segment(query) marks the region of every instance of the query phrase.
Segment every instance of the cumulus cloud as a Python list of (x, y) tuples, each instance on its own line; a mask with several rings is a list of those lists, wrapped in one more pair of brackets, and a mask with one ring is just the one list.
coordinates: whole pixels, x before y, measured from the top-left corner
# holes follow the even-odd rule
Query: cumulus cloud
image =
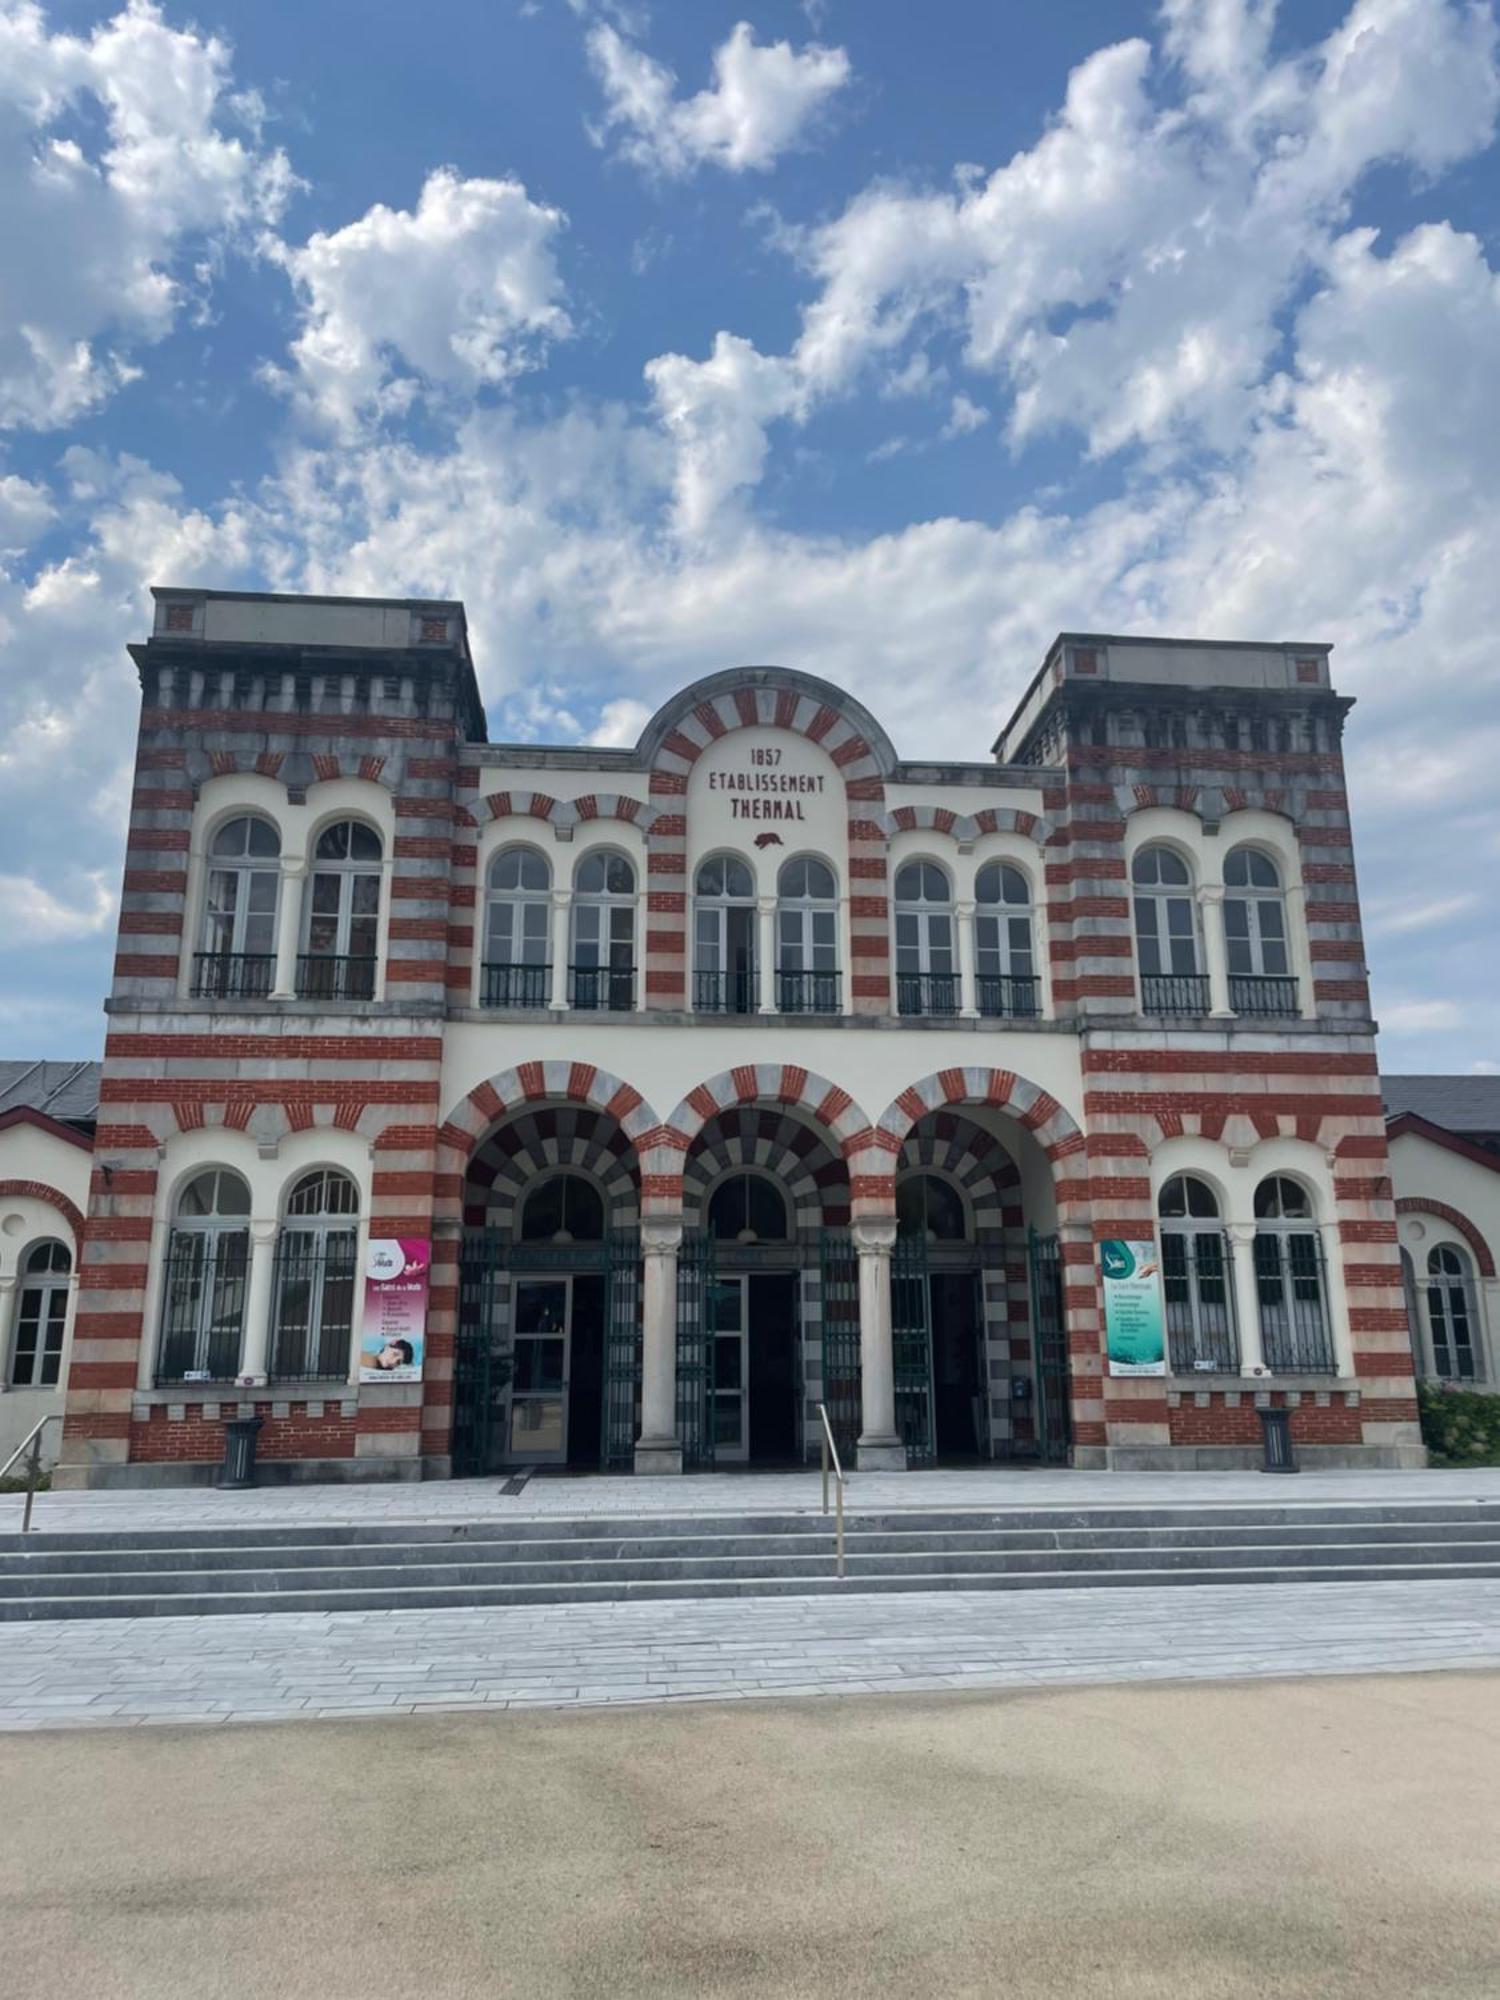
[(678, 96), (676, 75), (606, 22), (593, 27), (587, 38), (588, 55), (606, 99), (596, 136), (601, 144), (613, 137), (617, 154), (645, 171), (679, 179), (709, 163), (731, 173), (770, 170), (783, 153), (805, 142), (811, 123), (850, 78), (851, 67), (845, 50), (809, 44), (798, 52), (786, 41), (758, 45), (751, 25), (741, 21), (712, 56), (714, 84), (687, 99)]
[(42, 944), (76, 940), (100, 934), (113, 923), (116, 905), (115, 896), (101, 870), (88, 874), (82, 903), (67, 903), (30, 877), (0, 873), (0, 922), (12, 936), (17, 934)]
[(232, 90), (228, 48), (216, 37), (170, 27), (150, 0), (135, 0), (86, 38), (51, 32), (33, 0), (0, 0), (0, 268), (10, 276), (0, 288), (0, 427), (45, 429), (66, 424), (99, 405), (138, 372), (132, 356), (170, 331), (216, 250), (277, 219), (294, 182), (284, 153), (263, 143), (257, 99)]
[(275, 376), (321, 416), (346, 429), (368, 416), (402, 412), (426, 388), (468, 393), (502, 384), (537, 361), (543, 343), (571, 332), (553, 245), (566, 220), (557, 209), (532, 201), (516, 180), (464, 179), (446, 168), (429, 175), (413, 212), (377, 205), (338, 231), (316, 233), (301, 247), (273, 244), (270, 252), (288, 273), (299, 297), (304, 326), (291, 346), (291, 370)]

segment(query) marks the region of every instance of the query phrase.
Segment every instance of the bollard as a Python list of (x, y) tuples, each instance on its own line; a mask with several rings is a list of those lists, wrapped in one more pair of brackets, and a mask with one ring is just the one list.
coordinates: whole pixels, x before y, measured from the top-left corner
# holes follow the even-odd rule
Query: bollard
[(236, 1490), (254, 1487), (256, 1438), (264, 1419), (252, 1417), (228, 1420), (225, 1424), (225, 1450), (221, 1475), (216, 1484), (220, 1490)]
[(1297, 1473), (1299, 1469), (1290, 1433), (1290, 1412), (1284, 1408), (1261, 1407), (1258, 1412), (1263, 1434), (1264, 1457), (1262, 1471), (1269, 1473)]

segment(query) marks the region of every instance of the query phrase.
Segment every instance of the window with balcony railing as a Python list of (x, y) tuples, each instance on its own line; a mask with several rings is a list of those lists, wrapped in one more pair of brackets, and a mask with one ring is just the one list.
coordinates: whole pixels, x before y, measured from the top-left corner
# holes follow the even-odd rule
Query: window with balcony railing
[(1259, 1184), (1254, 1199), (1256, 1226), (1254, 1254), (1264, 1360), (1272, 1373), (1335, 1373), (1337, 1366), (1331, 1327), (1322, 1242), (1306, 1191), (1288, 1176), (1274, 1175)]
[(635, 969), (628, 960), (604, 966), (590, 964), (571, 966), (569, 970), (569, 1004), (574, 1010), (597, 1012), (629, 1012), (635, 1008)]
[(747, 1014), (756, 1012), (758, 1004), (756, 975), (753, 967), (733, 971), (697, 970), (693, 976), (693, 1006), (695, 1011), (711, 1013)]
[(481, 966), (480, 1005), (487, 1008), (544, 1008), (549, 1004), (551, 969), (548, 963), (518, 963), (486, 960)]
[(635, 1006), (634, 947), (636, 916), (636, 882), (634, 866), (627, 856), (606, 849), (584, 855), (575, 872), (570, 916), (572, 944), (568, 995), (570, 1007), (582, 1011), (626, 1012)]
[(191, 990), (192, 997), (233, 1000), (266, 998), (273, 988), (276, 960), (271, 953), (205, 951), (194, 954)]
[(897, 1012), (904, 1016), (924, 1016), (945, 1017), (958, 1015), (960, 1002), (959, 981), (956, 973), (903, 973), (898, 971), (896, 978)]
[(783, 1014), (837, 1014), (841, 1012), (840, 977), (838, 971), (812, 971), (778, 968), (776, 980), (777, 1008)]
[(297, 992), (301, 999), (341, 1002), (374, 1000), (375, 991), (376, 959), (372, 956), (305, 953), (298, 960)]
[(1034, 1019), (1040, 1016), (1040, 981), (1037, 977), (995, 975), (981, 972), (977, 977), (977, 1002), (979, 1013), (988, 1018)]
[(1141, 978), (1142, 1006), (1145, 1013), (1175, 1016), (1200, 1016), (1208, 1013), (1210, 1005), (1210, 990), (1208, 976), (1196, 974), (1156, 974), (1142, 973)]
[(218, 829), (211, 840), (201, 949), (193, 955), (191, 991), (194, 997), (221, 999), (256, 999), (265, 997), (274, 985), (276, 924), (280, 890), (280, 835), (270, 821), (248, 814), (229, 821)]
[(1295, 1016), (1299, 1011), (1298, 983), (1290, 968), (1286, 918), (1279, 867), (1271, 856), (1254, 847), (1240, 847), (1227, 855), (1224, 874), (1226, 894), (1223, 907), (1231, 1008), (1238, 1013), (1264, 1017)]
[(1032, 897), (1027, 877), (1014, 864), (992, 861), (979, 869), (975, 885), (976, 1004), (981, 1017), (1020, 1019), (1035, 1018), (1040, 1012), (1040, 982), (1036, 975)]
[(1203, 971), (1192, 878), (1187, 863), (1175, 850), (1159, 844), (1141, 848), (1132, 861), (1134, 923), (1143, 1012), (1158, 1014), (1183, 1015), (1205, 1014), (1209, 1009), (1209, 982)]
[(1259, 1017), (1278, 1017), (1297, 1016), (1300, 1011), (1298, 981), (1294, 976), (1238, 975), (1231, 973), (1229, 980), (1230, 1006), (1236, 1013)]
[(896, 1011), (903, 1015), (957, 1015), (959, 1004), (955, 925), (951, 885), (944, 871), (934, 862), (919, 860), (906, 863), (895, 876)]

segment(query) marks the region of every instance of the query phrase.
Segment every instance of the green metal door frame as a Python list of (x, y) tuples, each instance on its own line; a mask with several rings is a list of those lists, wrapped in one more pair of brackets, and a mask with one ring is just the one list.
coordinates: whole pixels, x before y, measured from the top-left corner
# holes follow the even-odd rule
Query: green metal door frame
[(932, 1464), (935, 1458), (931, 1307), (931, 1296), (925, 1238), (918, 1234), (897, 1237), (891, 1260), (891, 1303), (895, 1417), (895, 1428), (906, 1448), (908, 1468)]
[(1036, 1408), (1035, 1423), (1039, 1456), (1047, 1463), (1067, 1463), (1071, 1444), (1070, 1384), (1060, 1242), (1056, 1235), (1041, 1236), (1033, 1225), (1028, 1234), (1032, 1342)]
[(715, 1462), (713, 1413), (714, 1369), (713, 1288), (715, 1272), (715, 1240), (704, 1231), (684, 1236), (678, 1255), (677, 1277), (676, 1402), (677, 1428), (684, 1471), (712, 1470)]

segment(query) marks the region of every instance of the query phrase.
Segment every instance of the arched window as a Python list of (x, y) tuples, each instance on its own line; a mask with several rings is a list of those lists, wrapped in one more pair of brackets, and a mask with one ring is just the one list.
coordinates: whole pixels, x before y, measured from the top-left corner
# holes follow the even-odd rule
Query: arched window
[(605, 1235), (604, 1203), (598, 1190), (581, 1175), (563, 1173), (542, 1181), (528, 1193), (521, 1211), (520, 1241), (527, 1242), (547, 1242), (560, 1244), (602, 1242)]
[(1231, 1006), (1239, 1013), (1262, 1015), (1296, 1014), (1298, 985), (1291, 973), (1281, 878), (1275, 861), (1256, 848), (1240, 847), (1226, 858), (1224, 916)]
[(280, 838), (275, 826), (259, 816), (241, 816), (222, 825), (211, 839), (201, 947), (194, 960), (192, 991), (196, 997), (254, 998), (267, 996), (274, 982), (280, 874)]
[(1240, 1364), (1233, 1311), (1232, 1266), (1215, 1191), (1197, 1175), (1179, 1174), (1165, 1182), (1158, 1197), (1163, 1287), (1171, 1361), (1174, 1372), (1236, 1372)]
[(1285, 1175), (1274, 1175), (1260, 1182), (1253, 1199), (1256, 1228), (1254, 1251), (1263, 1351), (1272, 1373), (1333, 1373), (1336, 1365), (1331, 1335), (1321, 1238), (1314, 1221), (1309, 1196), (1299, 1183)]
[(796, 857), (783, 864), (778, 877), (777, 944), (777, 1002), (780, 1012), (837, 1014), (840, 1010), (837, 883), (832, 867), (816, 857)]
[(307, 898), (303, 957), (299, 968), (298, 995), (319, 999), (367, 1000), (374, 999), (383, 847), (377, 831), (360, 821), (347, 820), (328, 825), (316, 840)]
[(755, 887), (748, 865), (735, 856), (719, 855), (701, 862), (695, 880), (694, 1006), (697, 1011), (742, 1014), (754, 1012), (757, 1005)]
[(212, 1167), (194, 1175), (178, 1196), (166, 1261), (158, 1382), (232, 1381), (240, 1369), (249, 1258), (249, 1188), (237, 1173)]
[(897, 1010), (902, 1015), (955, 1015), (958, 1011), (959, 999), (951, 889), (947, 876), (934, 862), (912, 861), (900, 868), (895, 879), (896, 966)]
[(732, 1175), (721, 1181), (712, 1193), (709, 1204), (709, 1232), (716, 1241), (746, 1243), (787, 1241), (789, 1234), (787, 1205), (781, 1190), (772, 1180), (757, 1174), (741, 1173)]
[(58, 1385), (66, 1323), (72, 1263), (71, 1251), (60, 1241), (49, 1240), (33, 1245), (22, 1260), (9, 1377), (12, 1388), (49, 1388)]
[(630, 1011), (634, 1005), (635, 870), (627, 857), (616, 852), (596, 851), (582, 857), (576, 869), (573, 888), (570, 1005), (583, 1010)]
[(551, 879), (550, 868), (544, 856), (530, 847), (511, 847), (494, 856), (488, 872), (484, 957), (481, 974), (480, 1004), (491, 1007), (544, 1007), (549, 1003)]
[(952, 1185), (937, 1175), (922, 1173), (908, 1173), (898, 1178), (895, 1197), (898, 1235), (919, 1237), (928, 1242), (963, 1242), (969, 1238), (968, 1220), (962, 1197)]
[(1196, 1015), (1208, 1011), (1208, 983), (1201, 970), (1196, 907), (1188, 864), (1172, 849), (1160, 845), (1143, 847), (1132, 862), (1134, 918), (1143, 1008), (1145, 1012)]
[(1024, 874), (1012, 865), (993, 860), (979, 869), (975, 884), (977, 1001), (981, 1016), (1034, 1017), (1039, 1013), (1040, 984), (1036, 974), (1030, 889)]
[(276, 1303), (269, 1372), (274, 1381), (347, 1380), (351, 1359), (359, 1199), (357, 1186), (346, 1173), (320, 1168), (301, 1176), (289, 1193), (278, 1241), (275, 1292)]
[(1426, 1293), (1434, 1373), (1446, 1380), (1478, 1380), (1483, 1372), (1479, 1359), (1478, 1307), (1473, 1268), (1467, 1252), (1449, 1243), (1433, 1247), (1428, 1256)]

